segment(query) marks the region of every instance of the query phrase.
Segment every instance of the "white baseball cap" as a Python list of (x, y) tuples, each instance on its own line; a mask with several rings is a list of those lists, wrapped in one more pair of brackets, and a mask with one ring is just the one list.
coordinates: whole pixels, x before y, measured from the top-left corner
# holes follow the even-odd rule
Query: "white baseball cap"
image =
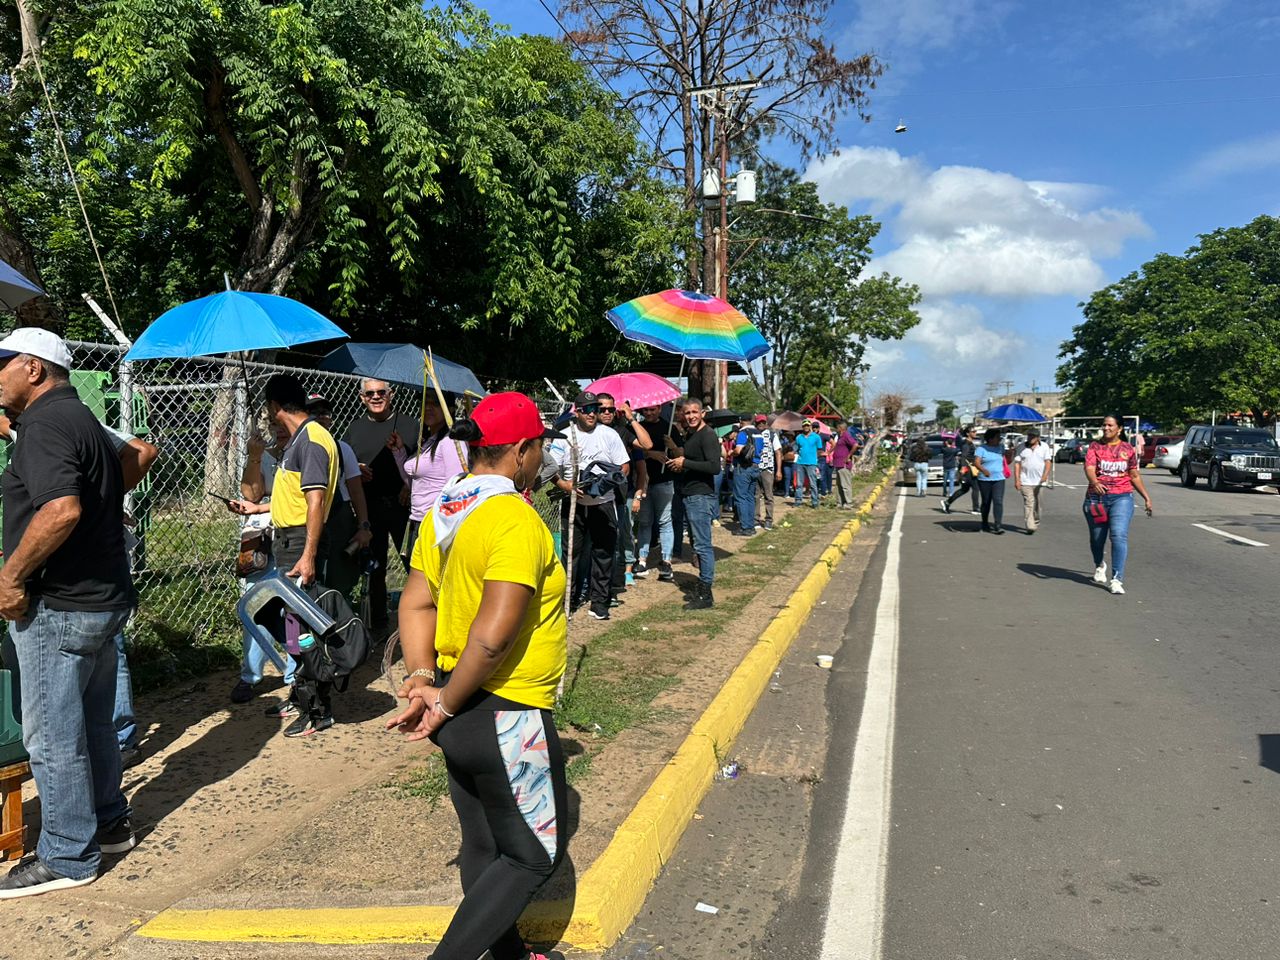
[(25, 327), (15, 329), (0, 342), (0, 361), (19, 354), (26, 354), (49, 362), (65, 369), (70, 370), (72, 363), (71, 353), (65, 341), (54, 333), (43, 328)]

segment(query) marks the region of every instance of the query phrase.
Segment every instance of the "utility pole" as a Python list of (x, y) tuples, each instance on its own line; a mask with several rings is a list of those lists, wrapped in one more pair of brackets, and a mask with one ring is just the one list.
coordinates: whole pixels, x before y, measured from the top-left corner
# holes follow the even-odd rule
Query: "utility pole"
[[(688, 93), (700, 107), (712, 114), (715, 124), (718, 206), (718, 222), (712, 229), (713, 237), (710, 270), (704, 260), (703, 291), (728, 302), (729, 245), (728, 196), (728, 174), (729, 142), (732, 122), (744, 127), (740, 117), (749, 101), (747, 94), (761, 84), (758, 80), (715, 83), (689, 89)], [(724, 408), (728, 402), (728, 361), (703, 361), (699, 366), (701, 389), (706, 390), (706, 364), (713, 364), (711, 382), (714, 408)], [(704, 207), (703, 223), (705, 231), (708, 221)], [(708, 273), (712, 282), (708, 291)], [(708, 182), (704, 173), (703, 183)]]

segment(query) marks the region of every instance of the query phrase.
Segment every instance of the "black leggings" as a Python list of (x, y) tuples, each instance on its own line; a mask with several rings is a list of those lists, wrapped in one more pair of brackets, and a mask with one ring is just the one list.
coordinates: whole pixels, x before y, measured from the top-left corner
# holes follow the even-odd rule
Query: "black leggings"
[[(449, 777), (449, 792), (460, 822), (462, 839), (459, 861), (464, 896), (432, 958), (436, 960), (476, 960), (489, 950), (494, 960), (521, 960), (529, 955), (515, 923), (563, 857), (567, 841), (566, 824), (567, 797), (564, 758), (550, 710), (536, 710), (514, 703), (509, 710), (484, 709), (500, 698), (482, 695), (482, 704), (464, 709), (446, 723), (433, 738), (443, 751)], [(512, 790), (519, 788), (519, 805)]]
[(993, 519), (995, 528), (1001, 527), (1003, 516), (1003, 503), (1006, 481), (1003, 479), (992, 481), (977, 481), (981, 497), (981, 515), (984, 528), (988, 525), (989, 514), (994, 513)]

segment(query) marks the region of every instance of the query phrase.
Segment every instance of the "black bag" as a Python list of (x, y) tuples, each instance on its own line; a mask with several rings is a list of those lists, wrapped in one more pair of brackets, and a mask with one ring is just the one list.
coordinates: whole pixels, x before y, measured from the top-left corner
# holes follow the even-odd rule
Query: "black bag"
[(366, 661), (370, 648), (370, 639), (364, 623), (355, 615), (346, 599), (339, 591), (313, 583), (305, 592), (336, 622), (332, 629), (316, 639), (316, 643), (298, 656), (300, 676), (305, 680), (332, 684), (333, 689), (343, 693), (348, 687), (350, 674)]

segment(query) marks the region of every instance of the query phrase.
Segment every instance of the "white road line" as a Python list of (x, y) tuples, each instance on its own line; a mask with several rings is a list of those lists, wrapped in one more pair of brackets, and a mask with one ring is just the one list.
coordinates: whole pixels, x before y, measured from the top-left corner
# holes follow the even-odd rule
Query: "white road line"
[(1236, 535), (1227, 532), (1202, 523), (1194, 523), (1193, 526), (1201, 529), (1242, 543), (1250, 546), (1261, 547), (1267, 547), (1268, 545), (1261, 542)]
[(905, 499), (899, 498), (890, 534), (867, 671), (866, 691), (860, 720), (845, 811), (833, 872), (821, 960), (882, 960), (883, 916), (891, 805), (894, 727), (899, 631), (899, 564)]

